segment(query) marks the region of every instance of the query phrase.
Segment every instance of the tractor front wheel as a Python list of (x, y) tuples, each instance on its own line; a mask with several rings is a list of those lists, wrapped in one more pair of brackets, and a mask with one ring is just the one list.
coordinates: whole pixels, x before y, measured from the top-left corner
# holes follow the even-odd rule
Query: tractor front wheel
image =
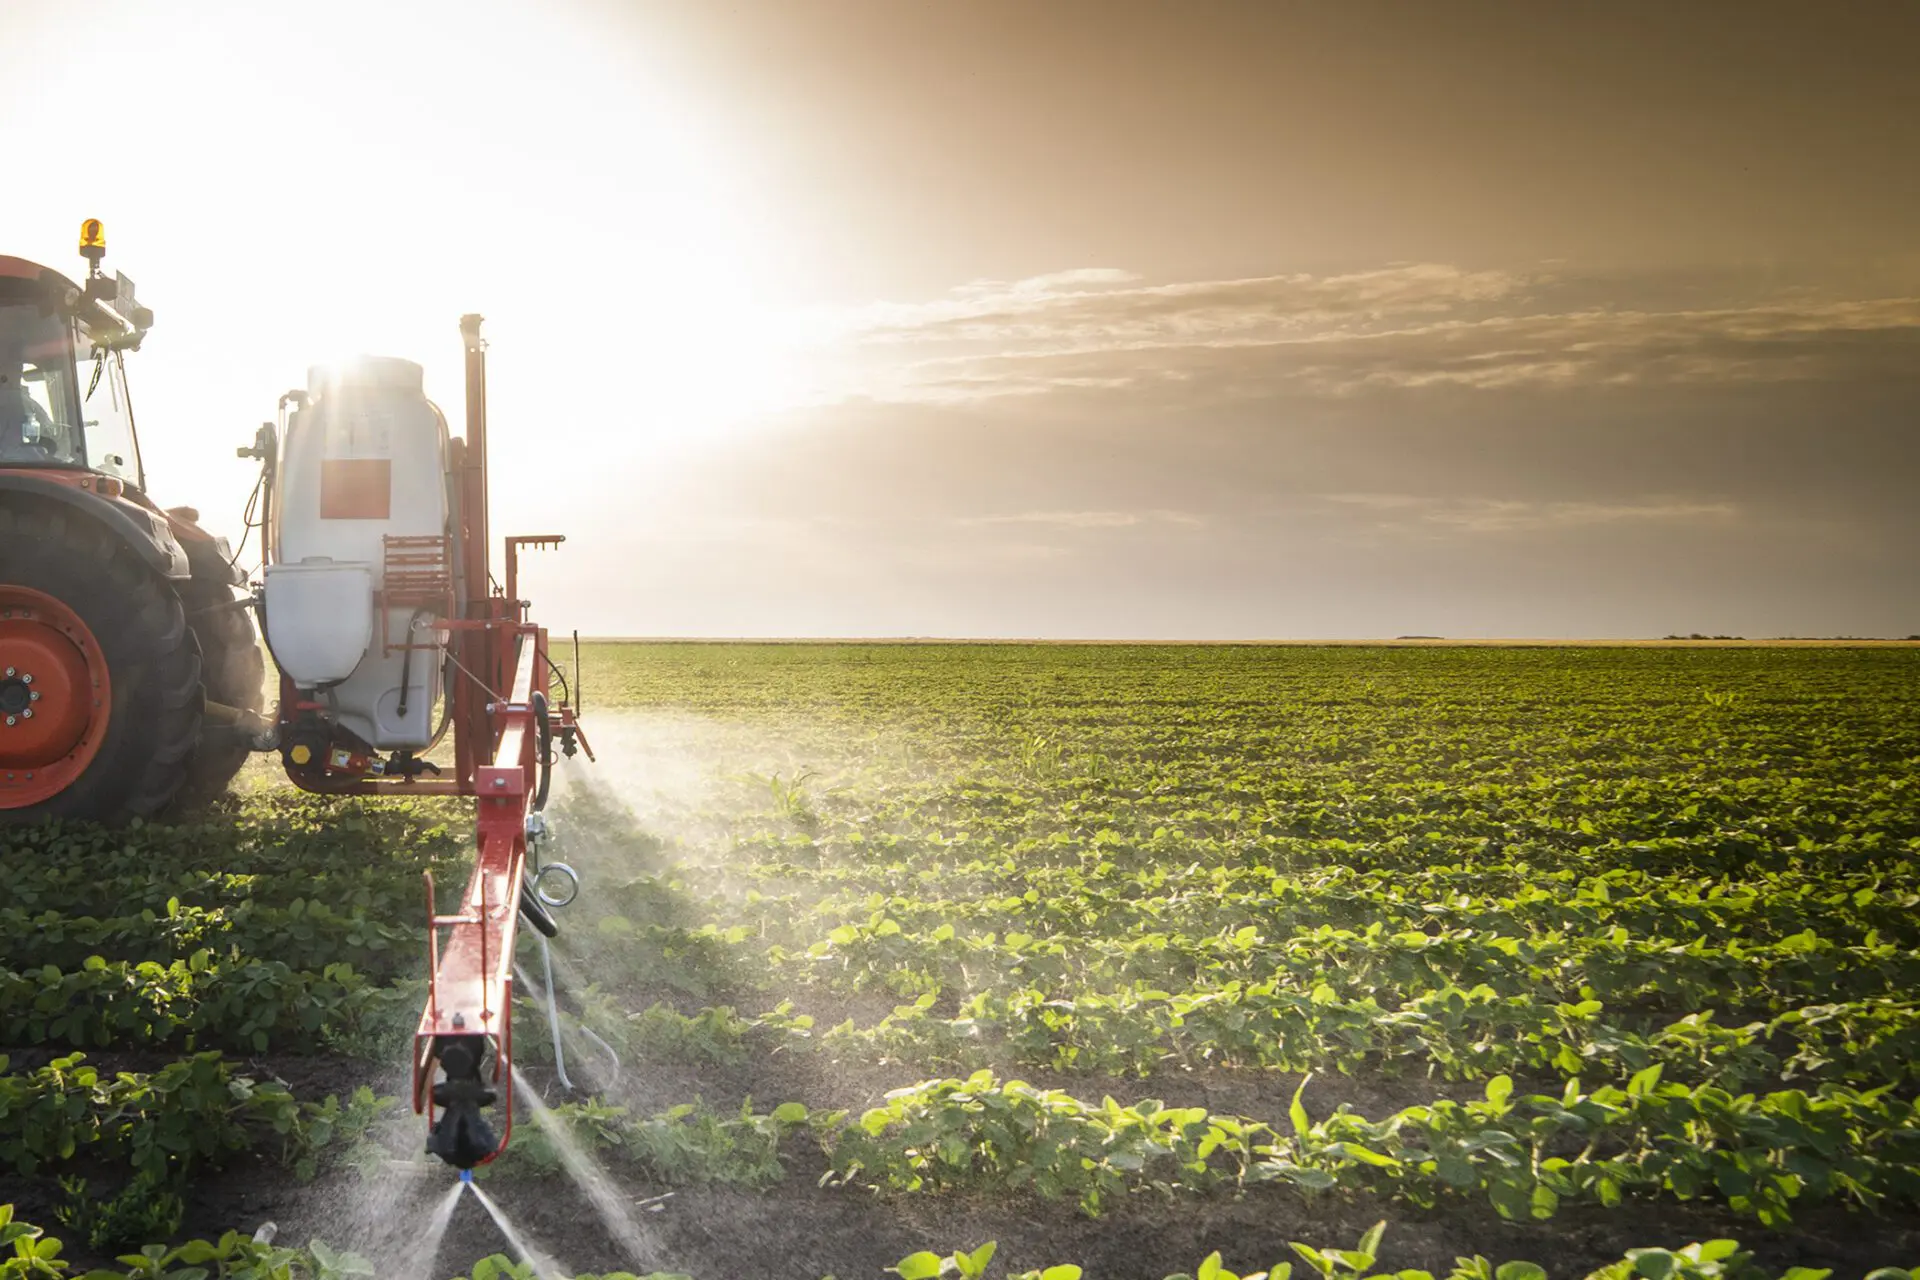
[(180, 792), (199, 734), (204, 702), (198, 644), (174, 589), (106, 528), (83, 515), (48, 503), (0, 504), (0, 819), (73, 818), (114, 822), (156, 814)]

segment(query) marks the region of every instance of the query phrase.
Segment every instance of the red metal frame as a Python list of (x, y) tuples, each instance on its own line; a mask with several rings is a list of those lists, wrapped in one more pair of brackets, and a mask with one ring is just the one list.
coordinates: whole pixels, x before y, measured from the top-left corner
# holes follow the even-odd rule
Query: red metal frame
[[(527, 858), (526, 822), (538, 788), (543, 740), (576, 742), (593, 757), (570, 706), (551, 703), (546, 630), (525, 621), (526, 604), (518, 598), (518, 553), (522, 547), (555, 546), (564, 538), (552, 534), (506, 539), (507, 590), (494, 588), (489, 561), (485, 347), (477, 314), (461, 318), (466, 378), (466, 434), (450, 452), (458, 487), (457, 524), (446, 537), (385, 538), (383, 589), (375, 603), (381, 622), (377, 641), (383, 653), (435, 646), (388, 634), (388, 610), (408, 607), (432, 614), (431, 629), (445, 635), (454, 670), (449, 691), (456, 767), (448, 778), (377, 775), (314, 783), (335, 795), (462, 795), (476, 798), (476, 857), (457, 911), (439, 913), (431, 873), (427, 873), (429, 993), (416, 1033), (413, 1057), (413, 1107), (434, 1127), (436, 1056), (448, 1038), (482, 1036), (493, 1045), (492, 1082), (505, 1082), (504, 1126), (486, 1164), (504, 1149), (512, 1128), (512, 960)], [(282, 730), (302, 713), (323, 712), (282, 678)], [(547, 733), (534, 717), (546, 707)]]
[[(512, 1125), (511, 1042), (512, 963), (526, 855), (525, 825), (538, 768), (539, 736), (533, 693), (547, 694), (546, 636), (537, 626), (514, 623), (507, 628), (514, 637), (515, 673), (508, 700), (489, 704), (496, 730), (492, 762), (477, 771), (478, 855), (457, 914), (437, 914), (431, 871), (424, 873), (429, 913), (429, 996), (417, 1031), (413, 1062), (413, 1108), (433, 1123), (434, 1044), (438, 1037), (484, 1034), (494, 1045), (493, 1081), (506, 1081), (503, 1125), (497, 1149), (479, 1163), (490, 1162), (510, 1139)], [(443, 946), (439, 937), (442, 929), (449, 931)]]

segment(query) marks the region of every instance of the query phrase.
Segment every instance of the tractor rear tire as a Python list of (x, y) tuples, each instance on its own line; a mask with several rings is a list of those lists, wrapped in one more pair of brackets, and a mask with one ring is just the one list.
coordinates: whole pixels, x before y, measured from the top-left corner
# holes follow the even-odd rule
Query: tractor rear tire
[[(207, 701), (258, 713), (264, 704), (265, 663), (245, 602), (236, 600), (230, 586), (201, 577), (180, 585), (188, 620), (198, 640), (202, 659), (202, 679)], [(222, 796), (251, 755), (251, 744), (237, 732), (208, 727), (188, 766), (187, 777), (176, 806), (190, 810)]]
[[(44, 715), (58, 716), (62, 700), (78, 715), (88, 696), (86, 673), (102, 675), (111, 696), (84, 710), (87, 748), (65, 764), (74, 774), (56, 794), (40, 795), (26, 779), (35, 764), (43, 770), (37, 788), (63, 776), (61, 762), (12, 760), (0, 775), (0, 820), (73, 819), (118, 823), (159, 813), (179, 794), (200, 735), (204, 704), (199, 647), (174, 586), (153, 571), (129, 545), (81, 511), (32, 501), (0, 504), (0, 595), (18, 601), (52, 601), (36, 622), (31, 609), (12, 608), (13, 618), (0, 621), (19, 652), (55, 652), (61, 631), (74, 640), (67, 677), (39, 682), (50, 702), (34, 701)], [(45, 626), (44, 617), (59, 616), (58, 630)], [(6, 691), (24, 700), (23, 687)]]

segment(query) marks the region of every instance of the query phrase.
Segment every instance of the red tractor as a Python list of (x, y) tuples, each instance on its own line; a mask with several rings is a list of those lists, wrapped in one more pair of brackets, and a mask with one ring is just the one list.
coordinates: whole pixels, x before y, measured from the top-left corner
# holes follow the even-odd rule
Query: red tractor
[(263, 662), (240, 588), (246, 582), (226, 541), (204, 532), (191, 508), (163, 509), (147, 494), (123, 367), (124, 353), (138, 349), (153, 321), (124, 274), (111, 281), (98, 271), (105, 244), (98, 220), (83, 224), (80, 250), (90, 266), (84, 285), (23, 259), (0, 256), (0, 818), (77, 817), (113, 821), (153, 815), (180, 800), (218, 794), (246, 760), (262, 696)]
[[(464, 316), (466, 436), (452, 438), (413, 361), (368, 357), (311, 370), (307, 387), (282, 396), (283, 421), (264, 425), (242, 454), (263, 468), (248, 520), (263, 539), (262, 583), (251, 591), (227, 543), (200, 530), (195, 511), (160, 508), (146, 495), (122, 364), (153, 322), (125, 278), (105, 279), (100, 223), (83, 224), (84, 286), (21, 259), (0, 257), (0, 819), (127, 820), (223, 790), (251, 751), (276, 751), (295, 785), (326, 795), (475, 797), (477, 857), (456, 909), (439, 913), (427, 880), (429, 989), (413, 1056), (413, 1104), (430, 1119), (429, 1150), (464, 1171), (497, 1155), (511, 1130), (511, 1090), (499, 1135), (485, 1116), (511, 1067), (512, 956), (519, 919), (552, 936), (551, 907), (571, 901), (578, 881), (562, 863), (539, 864), (544, 808), (556, 758), (587, 748), (543, 629), (529, 621), (517, 588), (519, 551), (559, 544), (560, 535), (505, 538), (504, 589), (490, 572), (484, 352), (479, 315)], [(278, 702), (271, 718), (260, 716), (265, 673), (254, 613), (278, 674)]]

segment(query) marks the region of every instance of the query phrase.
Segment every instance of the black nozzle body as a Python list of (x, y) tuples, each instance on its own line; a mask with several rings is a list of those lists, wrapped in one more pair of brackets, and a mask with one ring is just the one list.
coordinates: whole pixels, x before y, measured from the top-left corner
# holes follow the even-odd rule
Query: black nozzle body
[(435, 1055), (446, 1077), (432, 1086), (432, 1102), (442, 1110), (430, 1131), (426, 1151), (458, 1169), (469, 1170), (497, 1151), (499, 1142), (481, 1110), (497, 1101), (497, 1092), (484, 1081), (480, 1072), (486, 1051), (486, 1039), (479, 1035), (440, 1037), (435, 1043)]

